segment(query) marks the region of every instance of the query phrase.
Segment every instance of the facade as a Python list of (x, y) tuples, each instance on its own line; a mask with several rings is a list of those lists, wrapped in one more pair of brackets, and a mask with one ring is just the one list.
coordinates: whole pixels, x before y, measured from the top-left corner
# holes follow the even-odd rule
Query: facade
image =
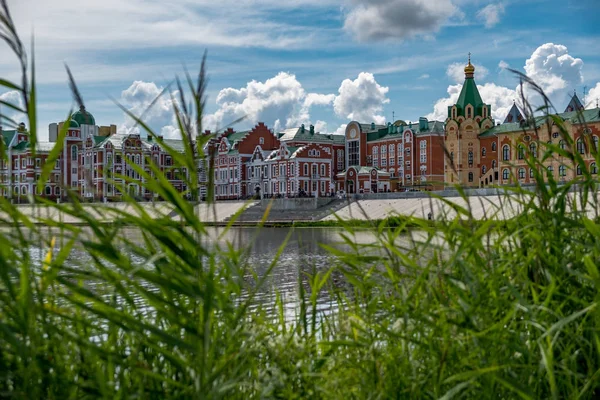
[(354, 121), (347, 125), (345, 135), (346, 141), (345, 148), (347, 170), (338, 173), (336, 177), (337, 189), (352, 193), (371, 193), (420, 189), (421, 190), (431, 190), (443, 187), (444, 175), (444, 127), (442, 122), (420, 118), (418, 122), (408, 123), (401, 120), (386, 125), (364, 124)]
[(586, 110), (575, 92), (564, 112), (557, 115), (564, 123), (565, 132), (559, 132), (552, 120), (545, 117), (525, 116), (514, 103), (503, 123), (495, 125), (491, 117), (491, 106), (483, 102), (474, 80), (475, 69), (469, 62), (465, 69), (465, 82), (456, 104), (448, 108), (448, 116), (445, 129), (445, 146), (449, 153), (445, 160), (445, 183), (450, 186), (458, 184), (465, 187), (484, 187), (492, 185), (523, 184), (533, 183), (536, 171), (528, 165), (527, 160), (531, 155), (539, 160), (548, 149), (547, 145), (554, 145), (566, 151), (570, 142), (574, 143), (574, 151), (578, 152), (583, 160), (583, 164), (576, 164), (571, 159), (556, 152), (543, 160), (542, 164), (545, 171), (540, 171), (545, 179), (552, 178), (559, 182), (575, 179), (587, 168), (592, 174), (597, 174), (595, 155), (600, 135), (600, 108)]

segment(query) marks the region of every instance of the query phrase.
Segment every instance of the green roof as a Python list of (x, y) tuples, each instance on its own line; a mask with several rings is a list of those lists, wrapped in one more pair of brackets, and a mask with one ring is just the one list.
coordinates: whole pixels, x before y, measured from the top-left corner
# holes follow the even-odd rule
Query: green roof
[(30, 143), (27, 141), (22, 141), (12, 148), (14, 149), (13, 150), (19, 151), (23, 151), (30, 147)]
[(250, 131), (240, 131), (242, 132), (238, 132), (232, 133), (227, 136), (226, 137), (228, 141), (232, 144), (243, 139), (249, 132)]
[(93, 137), (94, 145), (98, 145), (102, 143), (103, 141), (107, 139), (107, 137), (105, 136), (98, 136), (94, 135)]
[(293, 128), (287, 129), (277, 135), (280, 140), (284, 142), (295, 142), (318, 143), (345, 144), (345, 135), (326, 134), (318, 132), (310, 133), (310, 128), (305, 128), (303, 132), (301, 127), (299, 128)]
[[(491, 137), (503, 133), (520, 132), (524, 129), (528, 129), (533, 128), (534, 124), (538, 127), (546, 123), (546, 116), (539, 116), (534, 118), (533, 122), (523, 126), (520, 122), (506, 123), (495, 126), (479, 135), (480, 138)], [(558, 114), (555, 114), (564, 121), (570, 122), (572, 124), (580, 124), (584, 123), (600, 122), (600, 108), (597, 108), (580, 111), (575, 111)]]
[(444, 123), (440, 121), (430, 121), (428, 120), (423, 130), (421, 127), (421, 123), (418, 121), (412, 122), (404, 126), (404, 128), (399, 132), (397, 132), (397, 126), (392, 124), (392, 132), (390, 133), (387, 126), (385, 126), (375, 131), (367, 132), (367, 142), (383, 139), (387, 140), (395, 138), (401, 138), (405, 130), (409, 129), (417, 136), (424, 133), (435, 133), (444, 134)]
[(460, 94), (456, 104), (457, 108), (461, 111), (465, 109), (468, 104), (471, 104), (476, 110), (484, 104), (476, 85), (474, 78), (466, 78)]
[(14, 130), (3, 130), (1, 133), (2, 136), (6, 145), (8, 146), (11, 142), (16, 134), (16, 131)]
[(85, 124), (88, 125), (95, 125), (95, 120), (92, 114), (87, 111), (86, 111), (84, 106), (81, 106), (79, 111), (76, 112), (72, 115), (71, 120), (75, 121), (80, 126)]

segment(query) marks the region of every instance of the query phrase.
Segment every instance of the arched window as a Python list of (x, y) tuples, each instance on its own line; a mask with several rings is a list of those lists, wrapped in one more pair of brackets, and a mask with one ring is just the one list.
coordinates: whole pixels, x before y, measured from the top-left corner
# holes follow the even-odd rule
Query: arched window
[(140, 165), (140, 156), (141, 155), (137, 154), (135, 156), (135, 163), (138, 165)]
[(497, 146), (495, 142), (493, 142), (491, 147), (493, 152), (495, 152), (497, 150)]
[(46, 186), (45, 189), (45, 194), (49, 196), (50, 195), (52, 194), (52, 188), (50, 186)]
[(56, 196), (60, 196), (60, 187), (56, 186), (58, 187), (55, 187), (55, 194)]
[(389, 151), (390, 153), (394, 153), (394, 146), (395, 145), (391, 144), (389, 146)]
[(597, 166), (595, 162), (594, 162), (590, 164), (590, 173), (593, 174), (597, 174)]
[(510, 159), (510, 149), (509, 145), (504, 145), (502, 150), (503, 154), (503, 161), (509, 161)]
[(559, 142), (559, 148), (563, 150), (567, 149), (566, 148), (566, 144), (565, 140), (561, 139)]
[(472, 110), (470, 106), (467, 106), (467, 118), (471, 118), (472, 116)]
[(486, 167), (484, 164), (482, 167), (482, 175), (486, 173)]
[(581, 154), (584, 154), (585, 152), (585, 146), (583, 140), (580, 138), (578, 138), (576, 143), (577, 151), (578, 152)]
[(373, 158), (378, 158), (378, 151), (379, 147), (378, 146), (374, 146), (372, 150)]
[(78, 157), (78, 150), (76, 145), (71, 145), (71, 160), (73, 161), (77, 161)]
[(473, 174), (474, 173), (470, 172), (468, 174), (468, 180), (469, 182), (473, 182)]
[(508, 180), (509, 178), (509, 171), (508, 169), (504, 169), (502, 173), (502, 176), (503, 180)]
[(549, 176), (553, 176), (553, 166), (551, 165), (547, 167), (548, 174)]
[(525, 149), (523, 145), (519, 144), (517, 148), (518, 152), (518, 154), (517, 156), (519, 160), (523, 160), (525, 155)]
[(472, 165), (473, 163), (473, 151), (469, 151), (468, 154), (468, 163)]
[(325, 176), (325, 171), (326, 169), (324, 164), (323, 163), (320, 167), (321, 173), (320, 171), (321, 176)]
[(497, 165), (496, 160), (492, 160), (492, 169), (495, 169)]
[(26, 186), (22, 186), (22, 194), (25, 195), (27, 194), (27, 188)]
[(486, 149), (484, 146), (481, 151), (482, 155), (482, 157), (485, 157), (486, 155)]
[(560, 165), (559, 168), (559, 176), (563, 177), (566, 176), (566, 166), (564, 165)]
[(524, 179), (525, 177), (525, 172), (526, 172), (524, 168), (519, 168), (518, 173), (519, 179)]
[(533, 157), (537, 157), (537, 147), (535, 143), (531, 143), (529, 146), (529, 150), (532, 156)]
[(576, 175), (582, 175), (582, 169), (580, 164), (578, 164), (576, 168)]

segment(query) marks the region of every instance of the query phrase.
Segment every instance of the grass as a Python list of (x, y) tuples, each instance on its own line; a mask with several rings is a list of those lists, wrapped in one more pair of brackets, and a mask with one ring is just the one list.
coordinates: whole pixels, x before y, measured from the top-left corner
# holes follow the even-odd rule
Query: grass
[[(412, 398), (592, 399), (600, 397), (600, 227), (597, 222), (597, 181), (590, 171), (584, 170), (575, 204), (567, 191), (572, 184), (562, 185), (537, 173), (535, 188), (510, 188), (524, 209), (509, 224), (498, 225), (491, 220), (475, 224), (469, 209), (456, 207), (457, 216), (437, 215), (435, 226), (417, 218), (398, 219), (394, 227), (372, 221), (375, 243), (356, 244), (354, 222), (342, 224), (347, 251), (327, 247), (335, 261), (330, 269), (298, 277), (298, 315), (289, 321), (280, 295), (269, 306), (255, 299), (284, 250), (283, 245), (265, 273), (258, 276), (247, 262), (247, 249), (207, 245), (207, 225), (195, 214), (194, 203), (185, 200), (159, 172), (151, 175), (139, 169), (145, 185), (172, 204), (183, 224), (166, 224), (167, 218), (149, 219), (142, 207), (125, 195), (138, 214), (107, 210), (120, 224), (102, 225), (74, 196), (69, 203), (57, 205), (32, 197), (34, 205), (54, 207), (87, 223), (86, 228), (49, 220), (47, 226), (35, 225), (14, 205), (0, 197), (0, 210), (13, 228), (0, 233), (0, 398), (88, 399), (248, 398), (302, 398), (345, 399)], [(184, 154), (170, 152), (176, 164), (196, 171), (208, 138), (199, 136), (206, 81), (204, 63), (195, 82), (187, 75), (188, 95), (174, 111), (186, 144)], [(31, 140), (37, 139), (35, 71), (18, 39), (5, 0), (0, 0), (0, 33), (18, 55), (24, 75), (19, 84), (0, 79), (0, 86), (21, 91), (26, 107), (20, 110), (29, 121)], [(529, 158), (530, 166), (541, 168), (544, 160), (560, 152), (578, 161), (579, 154), (540, 143), (546, 150), (539, 159)], [(325, 315), (318, 312), (317, 297), (326, 290), (337, 300), (337, 312)], [(407, 245), (399, 244), (408, 226), (418, 226), (421, 234)], [(121, 234), (124, 226), (134, 226), (141, 233), (141, 243)], [(199, 180), (194, 171), (186, 183), (195, 194)], [(73, 254), (85, 254), (85, 264), (73, 268)], [(581, 211), (580, 202), (596, 212), (595, 218)], [(566, 141), (573, 145), (560, 120), (556, 120)], [(344, 285), (333, 285), (331, 275), (342, 276)], [(140, 129), (156, 136), (139, 118)], [(42, 248), (41, 259), (30, 248)], [(72, 80), (76, 100), (83, 104)], [(193, 109), (182, 108), (191, 102)]]

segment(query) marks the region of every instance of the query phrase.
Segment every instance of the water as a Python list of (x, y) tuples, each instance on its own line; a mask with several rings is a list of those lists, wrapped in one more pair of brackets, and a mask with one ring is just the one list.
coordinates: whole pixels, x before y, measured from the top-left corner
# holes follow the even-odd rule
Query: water
[[(315, 272), (324, 271), (333, 266), (336, 261), (334, 257), (320, 245), (324, 244), (345, 251), (349, 249), (340, 236), (341, 230), (334, 228), (257, 228), (233, 228), (224, 234), (223, 228), (209, 228), (209, 235), (205, 238), (207, 247), (219, 246), (224, 248), (230, 243), (235, 249), (245, 248), (249, 249), (246, 261), (260, 278), (264, 275), (275, 258), (278, 251), (289, 235), (287, 244), (264, 286), (257, 292), (256, 299), (267, 311), (272, 310), (275, 305), (275, 294), (278, 293), (283, 301), (286, 318), (294, 319), (300, 311), (300, 281), (307, 291), (309, 275)], [(337, 306), (328, 291), (324, 290), (319, 293), (317, 300), (317, 312), (328, 313)], [(75, 246), (68, 260), (68, 264), (75, 267), (89, 265), (92, 261), (89, 255)], [(366, 230), (355, 233), (354, 241), (360, 243), (372, 243), (375, 238), (374, 232)], [(126, 228), (121, 231), (123, 236), (132, 241), (142, 243), (140, 232), (133, 228)], [(31, 248), (31, 254), (35, 259), (42, 260), (47, 250), (42, 247)], [(343, 286), (343, 277), (339, 274), (333, 274), (331, 279), (333, 285)], [(146, 261), (130, 253), (132, 263), (143, 265)], [(54, 235), (49, 231), (48, 236)]]

